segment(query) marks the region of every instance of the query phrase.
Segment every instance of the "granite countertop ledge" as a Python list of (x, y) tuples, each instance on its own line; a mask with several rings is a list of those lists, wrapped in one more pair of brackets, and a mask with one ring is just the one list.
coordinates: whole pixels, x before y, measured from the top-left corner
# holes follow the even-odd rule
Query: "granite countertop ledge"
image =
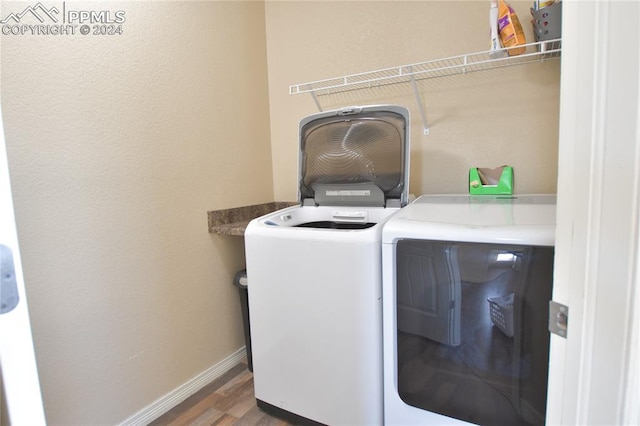
[(260, 204), (240, 207), (228, 209), (208, 211), (208, 225), (209, 233), (224, 235), (244, 236), (245, 230), (249, 222), (253, 219), (284, 208), (298, 204), (295, 202), (271, 202)]

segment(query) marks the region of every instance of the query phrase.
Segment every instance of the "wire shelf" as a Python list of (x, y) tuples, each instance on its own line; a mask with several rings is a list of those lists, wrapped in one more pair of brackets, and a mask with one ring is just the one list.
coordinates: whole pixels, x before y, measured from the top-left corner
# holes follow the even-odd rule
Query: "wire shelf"
[[(561, 49), (561, 39), (537, 42), (506, 49), (500, 57), (495, 57), (495, 52), (485, 51), (418, 63), (360, 73), (312, 82), (291, 85), (289, 89), (290, 95), (310, 93), (315, 97), (353, 90), (365, 89), (383, 85), (412, 82), (419, 80), (443, 77), (523, 64), (550, 59), (560, 58)], [(526, 49), (520, 55), (508, 56), (506, 52), (522, 48)]]

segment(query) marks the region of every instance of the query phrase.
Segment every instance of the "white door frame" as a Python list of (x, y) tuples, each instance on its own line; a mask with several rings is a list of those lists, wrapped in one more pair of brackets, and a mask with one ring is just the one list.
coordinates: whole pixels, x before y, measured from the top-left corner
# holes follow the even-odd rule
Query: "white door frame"
[(568, 339), (552, 335), (551, 344), (547, 424), (640, 424), (639, 405), (638, 334), (640, 330), (638, 323), (640, 268), (639, 242), (640, 204), (640, 145), (639, 141), (640, 115), (639, 103), (640, 97), (640, 4), (634, 1), (563, 1), (563, 51), (562, 56), (557, 229), (554, 286), (554, 300), (569, 306)]
[(4, 396), (7, 406), (9, 424), (16, 425), (45, 425), (45, 418), (33, 344), (17, 235), (9, 177), (8, 165), (2, 120), (2, 114), (0, 108), (0, 243), (12, 251), (14, 271), (1, 270), (3, 278), (10, 274), (15, 278), (18, 296), (18, 302), (12, 309), (6, 308), (6, 312), (0, 315), (0, 367)]

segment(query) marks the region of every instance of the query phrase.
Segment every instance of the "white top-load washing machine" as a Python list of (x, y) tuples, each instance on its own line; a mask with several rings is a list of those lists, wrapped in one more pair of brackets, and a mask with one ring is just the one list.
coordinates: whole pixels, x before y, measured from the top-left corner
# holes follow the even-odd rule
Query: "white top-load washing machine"
[(253, 220), (246, 229), (245, 239), (255, 394), (258, 406), (273, 413), (295, 418), (296, 423), (315, 422), (332, 425), (373, 425), (382, 423), (381, 236), (383, 223), (407, 203), (409, 156), (409, 114), (406, 108), (398, 106), (367, 106), (320, 113), (304, 118), (300, 123), (299, 204)]
[(433, 195), (420, 197), (389, 220), (383, 230), (384, 418), (386, 425), (448, 424), (459, 423), (526, 425), (545, 424), (549, 347), (548, 319), (552, 288), (556, 204), (554, 195), (502, 196)]

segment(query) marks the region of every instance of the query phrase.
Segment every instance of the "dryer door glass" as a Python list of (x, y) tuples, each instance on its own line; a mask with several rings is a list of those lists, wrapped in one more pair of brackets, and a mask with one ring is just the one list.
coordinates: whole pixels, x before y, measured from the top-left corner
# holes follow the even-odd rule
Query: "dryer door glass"
[(397, 331), (397, 372), (399, 395), (404, 402), (415, 407), (477, 424), (502, 424), (517, 425), (544, 424), (549, 354), (548, 307), (552, 289), (553, 247), (518, 246), (404, 239), (397, 243), (396, 309)]

